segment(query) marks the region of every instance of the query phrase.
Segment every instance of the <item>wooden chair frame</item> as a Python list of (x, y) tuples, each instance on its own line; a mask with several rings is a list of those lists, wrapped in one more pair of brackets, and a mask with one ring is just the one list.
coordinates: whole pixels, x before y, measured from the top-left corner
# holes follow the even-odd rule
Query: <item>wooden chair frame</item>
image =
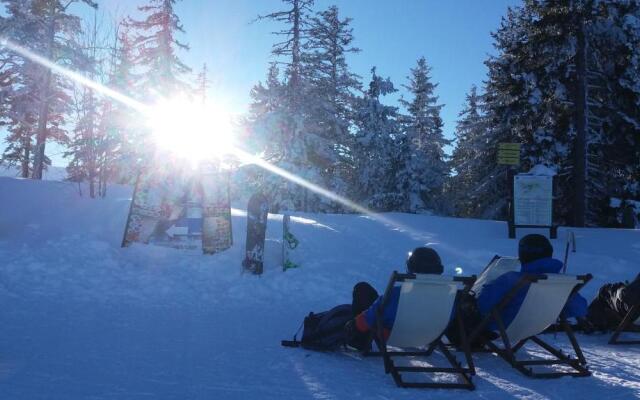
[[(526, 286), (548, 278), (545, 274), (539, 275), (525, 274), (501, 300), (472, 332), (467, 340), (471, 342), (481, 334), (490, 322), (494, 321), (498, 327), (499, 339), (502, 343), (502, 348), (491, 341), (485, 344), (487, 350), (498, 355), (523, 374), (535, 378), (556, 378), (564, 376), (585, 377), (590, 375), (584, 355), (570, 326), (562, 313), (558, 318), (559, 324), (572, 346), (575, 356), (568, 355), (541, 339), (538, 334), (521, 340), (517, 343), (513, 344), (507, 334), (507, 330), (500, 312), (508, 305), (518, 292)], [(531, 359), (523, 360), (517, 358), (516, 354), (530, 340), (555, 358), (549, 359)], [(591, 274), (576, 276), (578, 282), (572, 291), (570, 296), (578, 293), (592, 278)], [(552, 367), (562, 365), (570, 367), (570, 371), (559, 371), (555, 368), (552, 372), (545, 371), (541, 372), (533, 369), (533, 367)]]
[[(475, 386), (472, 381), (472, 376), (475, 372), (473, 366), (469, 343), (464, 332), (464, 323), (456, 310), (454, 310), (457, 322), (463, 333), (462, 342), (462, 347), (468, 366), (464, 368), (441, 340), (446, 326), (443, 331), (432, 343), (425, 344), (427, 350), (415, 350), (403, 351), (389, 350), (384, 336), (383, 315), (384, 310), (389, 301), (396, 283), (416, 279), (416, 274), (402, 274), (394, 271), (390, 279), (382, 299), (377, 309), (376, 342), (380, 351), (367, 353), (364, 355), (379, 355), (383, 357), (385, 372), (391, 374), (395, 382), (399, 387), (408, 388), (441, 388), (474, 390)], [(449, 366), (418, 367), (414, 366), (397, 366), (393, 358), (410, 357), (430, 357), (436, 349), (442, 353), (448, 362)], [(435, 382), (410, 382), (405, 380), (402, 375), (403, 372), (410, 373), (423, 373), (427, 374), (440, 373), (451, 374), (459, 376), (462, 382), (457, 383)], [(452, 281), (463, 283), (463, 288), (458, 291), (454, 307), (458, 305), (457, 300), (462, 292), (468, 292), (475, 282), (476, 276), (470, 277), (452, 277)]]

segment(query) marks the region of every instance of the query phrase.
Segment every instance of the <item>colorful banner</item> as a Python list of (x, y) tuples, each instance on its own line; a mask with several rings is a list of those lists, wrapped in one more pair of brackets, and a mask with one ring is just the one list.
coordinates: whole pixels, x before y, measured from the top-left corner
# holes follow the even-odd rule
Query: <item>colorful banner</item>
[(229, 190), (229, 174), (212, 166), (208, 166), (195, 171), (185, 168), (166, 172), (161, 169), (149, 169), (138, 176), (122, 243), (123, 247), (135, 242), (170, 247), (178, 249), (201, 250), (206, 254), (212, 254), (231, 247), (232, 241)]

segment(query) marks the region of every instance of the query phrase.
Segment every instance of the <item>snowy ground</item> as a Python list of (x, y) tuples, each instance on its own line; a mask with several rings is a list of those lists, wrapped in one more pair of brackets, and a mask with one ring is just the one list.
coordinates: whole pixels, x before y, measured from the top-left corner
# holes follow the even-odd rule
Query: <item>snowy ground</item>
[[(352, 284), (365, 279), (382, 291), (391, 270), (402, 268), (405, 253), (417, 245), (432, 244), (441, 254), (448, 273), (459, 267), (467, 274), (477, 273), (494, 254), (515, 255), (516, 241), (507, 239), (505, 223), (396, 214), (388, 214), (409, 229), (392, 228), (362, 216), (302, 215), (292, 220), (293, 232), (302, 240), (296, 255), (303, 267), (283, 273), (279, 266), (281, 246), (281, 216), (271, 216), (267, 237), (266, 273), (261, 277), (240, 274), (245, 227), (244, 212), (234, 210), (234, 248), (214, 257), (142, 245), (119, 248), (131, 192), (127, 187), (111, 187), (108, 198), (92, 200), (78, 196), (77, 185), (61, 182), (38, 182), (0, 177), (0, 399), (336, 399), (357, 398), (392, 399), (461, 397), (466, 398), (625, 398), (640, 397), (640, 347), (606, 345), (606, 336), (578, 336), (594, 376), (546, 381), (525, 378), (492, 355), (477, 355), (477, 391), (399, 390), (384, 372), (381, 361), (280, 347), (280, 340), (292, 336), (305, 314), (349, 302)], [(602, 282), (629, 279), (640, 270), (640, 231), (576, 229), (578, 252), (570, 256), (570, 273), (592, 272), (595, 278), (583, 292), (590, 299)], [(563, 248), (566, 231), (561, 229), (555, 247)], [(564, 343), (559, 336), (547, 335), (551, 342)]]

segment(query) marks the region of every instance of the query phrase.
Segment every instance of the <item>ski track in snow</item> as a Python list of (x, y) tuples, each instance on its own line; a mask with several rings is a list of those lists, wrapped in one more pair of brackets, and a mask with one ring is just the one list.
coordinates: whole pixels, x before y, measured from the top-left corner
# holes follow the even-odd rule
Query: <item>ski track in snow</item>
[[(640, 347), (606, 345), (608, 335), (577, 335), (594, 375), (589, 378), (566, 378), (545, 381), (525, 378), (494, 355), (476, 354), (476, 392), (399, 389), (384, 371), (381, 360), (338, 353), (322, 353), (280, 347), (280, 340), (291, 338), (309, 311), (322, 311), (350, 301), (352, 286), (359, 281), (370, 281), (381, 293), (393, 269), (402, 270), (406, 253), (418, 245), (431, 244), (441, 253), (447, 274), (459, 267), (467, 274), (478, 273), (494, 254), (515, 255), (517, 241), (506, 239), (506, 223), (390, 213), (386, 215), (408, 229), (386, 226), (363, 216), (297, 214), (292, 219), (292, 229), (301, 244), (291, 255), (303, 267), (283, 273), (280, 269), (282, 216), (270, 215), (267, 233), (265, 275), (257, 277), (241, 273), (246, 217), (241, 209), (233, 209), (234, 248), (214, 256), (143, 245), (119, 248), (131, 192), (129, 187), (111, 187), (107, 199), (91, 200), (77, 196), (77, 187), (63, 182), (45, 182), (0, 178), (0, 399), (126, 400), (131, 399), (369, 399), (460, 398), (502, 399), (625, 398), (640, 397)], [(590, 299), (603, 282), (631, 279), (639, 270), (640, 231), (575, 229), (579, 252), (570, 255), (569, 272), (595, 274), (583, 293)], [(545, 339), (570, 350), (562, 335), (545, 335)], [(561, 228), (555, 249), (563, 249), (567, 230)], [(534, 347), (526, 347), (531, 354), (539, 353)]]

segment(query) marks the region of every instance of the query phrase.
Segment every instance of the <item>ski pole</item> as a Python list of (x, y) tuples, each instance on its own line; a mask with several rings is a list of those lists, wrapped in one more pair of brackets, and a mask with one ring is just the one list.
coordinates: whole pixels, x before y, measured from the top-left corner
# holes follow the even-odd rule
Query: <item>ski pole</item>
[(566, 274), (568, 260), (569, 252), (570, 244), (572, 248), (572, 252), (575, 253), (576, 251), (576, 244), (575, 235), (573, 231), (569, 231), (567, 237), (565, 249), (565, 253), (563, 267), (563, 274)]

